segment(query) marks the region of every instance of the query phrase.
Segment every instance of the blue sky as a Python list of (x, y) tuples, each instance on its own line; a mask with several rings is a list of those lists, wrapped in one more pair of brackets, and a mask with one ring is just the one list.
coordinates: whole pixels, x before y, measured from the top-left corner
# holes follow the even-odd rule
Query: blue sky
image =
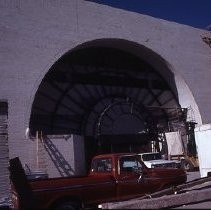
[(135, 12), (149, 15), (155, 17), (176, 22), (187, 25), (193, 26), (193, 27), (205, 29), (209, 25), (211, 24), (211, 0), (91, 0), (98, 3), (104, 4), (123, 9)]

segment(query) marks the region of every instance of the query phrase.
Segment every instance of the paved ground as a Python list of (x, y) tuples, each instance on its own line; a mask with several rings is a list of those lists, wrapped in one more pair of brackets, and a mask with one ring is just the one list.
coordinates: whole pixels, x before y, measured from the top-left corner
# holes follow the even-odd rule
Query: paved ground
[(197, 204), (188, 205), (184, 205), (180, 207), (176, 208), (173, 209), (211, 209), (211, 201), (208, 202), (205, 202)]
[[(209, 202), (204, 202), (196, 204), (188, 205), (184, 205), (180, 207), (174, 208), (175, 209), (211, 209), (211, 201), (207, 201)], [(200, 174), (199, 171), (195, 171), (193, 172), (187, 172), (187, 182), (190, 181), (200, 178)]]
[[(210, 201), (200, 203), (196, 204), (188, 205), (184, 205), (180, 207), (174, 208), (175, 209), (211, 209), (211, 199), (210, 197)], [(187, 179), (189, 179), (186, 181), (189, 181), (200, 178), (200, 174), (199, 171), (195, 171), (197, 172), (188, 172), (187, 175), (188, 175)]]
[(196, 171), (192, 172), (187, 172), (187, 182), (192, 181), (192, 180), (200, 178), (200, 174), (199, 171)]

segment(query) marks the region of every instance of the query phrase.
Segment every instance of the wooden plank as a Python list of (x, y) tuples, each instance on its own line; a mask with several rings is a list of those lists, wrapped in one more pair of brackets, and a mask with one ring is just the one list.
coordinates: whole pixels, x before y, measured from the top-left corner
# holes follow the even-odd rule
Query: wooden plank
[[(206, 178), (202, 178), (194, 180), (178, 186), (169, 188), (138, 198), (127, 201), (120, 202), (106, 203), (101, 204), (101, 208), (104, 209), (140, 209), (138, 208), (145, 209), (151, 209), (166, 208), (190, 204), (196, 202), (201, 202), (206, 201), (206, 198), (210, 200), (211, 196), (211, 177), (204, 177)], [(188, 191), (188, 193), (180, 193), (186, 189), (186, 190), (193, 187), (205, 183), (210, 183), (210, 187), (208, 187), (208, 189), (204, 191), (200, 190), (193, 192), (195, 191)], [(200, 196), (203, 194), (205, 196)]]
[(104, 205), (102, 205), (102, 209), (159, 209), (177, 207), (184, 205), (188, 205), (196, 203), (204, 202), (211, 199), (211, 187), (210, 189), (195, 191), (179, 194), (173, 195), (169, 195), (161, 197), (149, 199), (127, 201), (123, 202), (116, 203)]

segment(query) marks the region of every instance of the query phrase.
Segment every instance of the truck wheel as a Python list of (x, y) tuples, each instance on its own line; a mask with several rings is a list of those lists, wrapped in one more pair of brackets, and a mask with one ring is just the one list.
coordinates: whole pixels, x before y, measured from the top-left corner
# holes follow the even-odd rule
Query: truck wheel
[(55, 210), (78, 210), (79, 209), (79, 205), (77, 203), (69, 201), (70, 202), (65, 202), (60, 204), (53, 209)]

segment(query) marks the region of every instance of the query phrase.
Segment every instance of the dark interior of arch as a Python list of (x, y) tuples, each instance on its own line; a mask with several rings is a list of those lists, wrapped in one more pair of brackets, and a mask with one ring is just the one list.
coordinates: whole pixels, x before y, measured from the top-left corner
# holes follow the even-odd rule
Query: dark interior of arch
[(110, 47), (87, 47), (89, 48), (78, 49), (65, 54), (50, 69), (43, 79), (36, 93), (32, 108), (30, 120), (30, 129), (33, 136), (36, 131), (41, 131), (45, 134), (76, 134), (85, 136), (88, 138), (95, 138), (99, 137), (103, 138), (115, 136), (129, 136), (133, 135), (133, 140), (142, 136), (143, 142), (150, 138), (153, 138), (152, 133), (159, 129), (165, 130), (174, 129), (174, 123), (179, 120), (183, 120), (184, 113), (179, 104), (177, 99), (167, 83), (151, 65), (140, 58), (132, 54), (125, 51)]

